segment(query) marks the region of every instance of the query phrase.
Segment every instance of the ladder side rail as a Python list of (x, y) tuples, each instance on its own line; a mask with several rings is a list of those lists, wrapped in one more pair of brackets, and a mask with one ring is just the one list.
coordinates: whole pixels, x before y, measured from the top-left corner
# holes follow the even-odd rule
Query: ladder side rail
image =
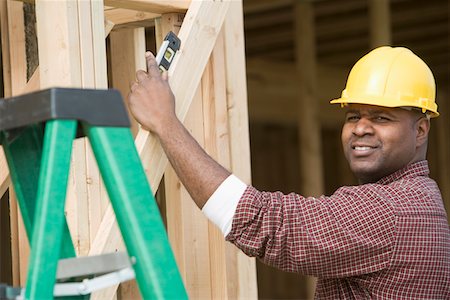
[(130, 129), (123, 127), (109, 127), (93, 126), (83, 123), (84, 132), (88, 136), (113, 207), (115, 212), (118, 224), (131, 259), (135, 258), (134, 269), (141, 294), (144, 299), (187, 299), (187, 294), (177, 267), (159, 211), (136, 149)]
[(25, 299), (52, 299), (55, 282), (58, 261), (60, 257), (60, 248), (63, 236), (64, 214), (64, 210), (69, 172), (72, 144), (76, 134), (77, 120), (51, 120), (46, 122), (42, 152), (42, 156), (36, 200), (36, 207), (31, 246), (30, 258), (25, 295)]

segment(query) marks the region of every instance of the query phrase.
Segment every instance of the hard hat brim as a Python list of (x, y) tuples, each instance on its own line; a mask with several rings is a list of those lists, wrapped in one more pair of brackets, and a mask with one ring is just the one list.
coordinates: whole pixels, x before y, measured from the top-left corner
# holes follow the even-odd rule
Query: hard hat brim
[[(429, 114), (431, 118), (439, 117), (439, 113), (437, 111), (437, 104), (433, 103), (435, 107), (431, 107), (431, 105), (427, 105), (425, 106), (420, 104), (412, 106), (410, 101), (399, 101), (399, 99), (392, 101), (385, 98), (379, 97), (370, 97), (364, 96), (366, 97), (361, 97), (356, 99), (344, 98), (343, 97), (331, 100), (329, 104), (341, 104), (341, 106), (346, 106), (350, 104), (361, 104), (377, 106), (388, 107), (392, 108), (397, 107), (415, 107), (423, 110)], [(391, 104), (395, 103), (395, 105)]]

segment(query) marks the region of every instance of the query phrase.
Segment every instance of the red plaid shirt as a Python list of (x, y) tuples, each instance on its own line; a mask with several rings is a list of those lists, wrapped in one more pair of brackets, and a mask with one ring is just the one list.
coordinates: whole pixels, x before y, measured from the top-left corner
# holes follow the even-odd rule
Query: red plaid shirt
[(450, 231), (440, 192), (435, 182), (428, 177), (429, 171), (427, 161), (420, 161), (381, 179), (378, 183), (341, 187), (331, 197), (307, 198), (293, 193), (289, 194), (261, 192), (249, 186), (241, 198), (234, 216), (231, 231), (226, 238), (248, 255), (258, 257), (268, 264), (287, 271), (319, 277), (315, 298), (331, 299), (450, 299)]

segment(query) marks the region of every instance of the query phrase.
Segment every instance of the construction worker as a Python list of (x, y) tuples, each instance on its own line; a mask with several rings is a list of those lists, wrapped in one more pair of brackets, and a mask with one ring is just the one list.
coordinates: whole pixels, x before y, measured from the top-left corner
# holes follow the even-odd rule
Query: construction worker
[(222, 231), (227, 240), (234, 244), (249, 256), (254, 256), (279, 269), (318, 277), (316, 297), (328, 299), (450, 299), (450, 230), (438, 185), (428, 176), (429, 172), (426, 156), (430, 119), (438, 116), (433, 75), (425, 63), (407, 48), (380, 47), (372, 51), (358, 61), (351, 71), (342, 97), (330, 102), (340, 104), (345, 110), (345, 121), (342, 131), (342, 142), (345, 155), (353, 172), (359, 180), (359, 186), (342, 186), (332, 196), (307, 197), (293, 193), (285, 195), (280, 192), (263, 192), (245, 184), (206, 154), (175, 115), (175, 101), (167, 80), (167, 74), (161, 74), (152, 54), (147, 53), (148, 72), (138, 71), (128, 99), (130, 110), (143, 127), (156, 134), (174, 169), (196, 203), (203, 211)]

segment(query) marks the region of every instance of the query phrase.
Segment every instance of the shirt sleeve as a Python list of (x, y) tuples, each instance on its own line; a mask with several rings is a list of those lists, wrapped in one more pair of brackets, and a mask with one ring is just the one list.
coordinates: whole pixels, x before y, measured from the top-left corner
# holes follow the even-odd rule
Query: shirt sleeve
[(230, 175), (227, 179), (226, 178), (211, 196), (201, 210), (211, 222), (212, 221), (222, 232), (226, 236), (231, 231), (231, 227), (234, 214), (239, 201), (248, 186), (234, 175)]
[(231, 231), (225, 238), (234, 244), (249, 256), (255, 256), (262, 259), (265, 263), (285, 271), (325, 278), (349, 277), (379, 271), (389, 266), (395, 239), (395, 214), (393, 208), (377, 188), (344, 188), (329, 197), (306, 197), (293, 193), (286, 195), (280, 192), (261, 192), (250, 186), (244, 192), (235, 211)]

